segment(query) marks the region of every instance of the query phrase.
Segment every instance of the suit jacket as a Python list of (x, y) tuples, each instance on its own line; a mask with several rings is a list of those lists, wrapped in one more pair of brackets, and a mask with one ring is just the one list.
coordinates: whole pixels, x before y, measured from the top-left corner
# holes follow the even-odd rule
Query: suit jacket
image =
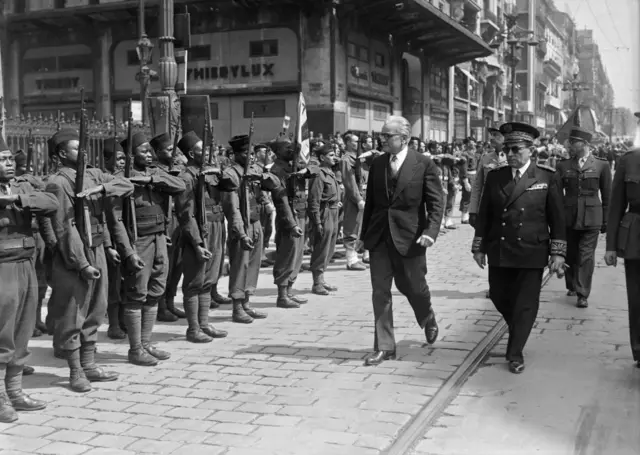
[(532, 163), (516, 185), (513, 180), (511, 167), (501, 167), (489, 172), (477, 216), (472, 251), (488, 254), (488, 265), (513, 268), (543, 268), (547, 265), (550, 254), (566, 256), (566, 235), (562, 197), (557, 177), (552, 168)]
[(590, 155), (581, 170), (577, 157), (557, 162), (556, 170), (561, 178), (559, 181), (564, 194), (565, 219), (567, 227), (580, 230), (591, 229), (600, 229), (602, 225), (606, 223), (612, 180), (610, 167), (607, 161)]
[(612, 187), (607, 226), (606, 251), (616, 251), (621, 258), (633, 260), (640, 260), (640, 151), (636, 150), (627, 153), (621, 157), (616, 169)]
[(372, 161), (368, 178), (365, 209), (363, 215), (361, 238), (366, 249), (372, 249), (384, 240), (384, 235), (390, 235), (398, 252), (406, 258), (425, 254), (426, 249), (415, 243), (421, 235), (427, 235), (435, 241), (439, 232), (444, 210), (444, 196), (436, 165), (431, 159), (416, 152), (408, 150), (406, 158), (399, 171), (394, 193), (390, 194), (390, 175), (389, 171), (390, 155), (386, 153), (377, 157)]

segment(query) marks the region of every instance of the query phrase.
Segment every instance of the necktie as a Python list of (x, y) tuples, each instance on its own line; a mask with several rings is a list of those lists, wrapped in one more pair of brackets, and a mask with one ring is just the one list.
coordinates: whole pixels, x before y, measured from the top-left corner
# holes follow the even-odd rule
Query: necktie
[(513, 180), (515, 181), (513, 182), (517, 184), (521, 177), (520, 172), (520, 170), (516, 170), (515, 176)]
[(582, 158), (580, 158), (579, 163), (579, 168), (580, 166), (581, 170), (586, 162), (586, 158), (584, 157)]
[(391, 169), (392, 177), (396, 177), (398, 173), (398, 159), (397, 155), (393, 155), (391, 161)]

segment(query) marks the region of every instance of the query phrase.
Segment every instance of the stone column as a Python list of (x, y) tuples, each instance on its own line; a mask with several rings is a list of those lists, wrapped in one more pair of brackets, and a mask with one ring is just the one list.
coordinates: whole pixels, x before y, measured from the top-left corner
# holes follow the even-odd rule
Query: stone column
[(106, 120), (110, 117), (112, 112), (111, 105), (111, 91), (110, 52), (113, 41), (112, 32), (110, 28), (106, 28), (100, 32), (98, 43), (98, 49), (100, 57), (97, 61), (97, 68), (93, 69), (97, 73), (95, 78), (96, 82), (95, 94), (96, 108), (96, 114), (99, 119)]
[(9, 53), (8, 66), (6, 74), (8, 79), (7, 84), (8, 93), (6, 93), (6, 99), (8, 99), (8, 103), (5, 103), (5, 107), (10, 116), (16, 117), (19, 116), (21, 112), (20, 93), (20, 86), (22, 78), (20, 76), (21, 47), (19, 40), (15, 39), (11, 43)]

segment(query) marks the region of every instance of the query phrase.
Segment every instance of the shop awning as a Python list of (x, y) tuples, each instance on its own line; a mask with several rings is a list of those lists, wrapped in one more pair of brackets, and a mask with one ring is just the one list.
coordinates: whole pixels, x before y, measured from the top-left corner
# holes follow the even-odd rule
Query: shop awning
[(385, 0), (343, 0), (346, 10), (346, 14), (352, 14), (360, 23), (373, 30), (393, 35), (396, 43), (410, 43), (411, 52), (421, 49), (425, 55), (430, 57), (444, 66), (450, 66), (477, 58), (486, 57), (494, 52), (483, 39), (441, 11), (427, 0), (405, 0), (401, 2), (396, 2)]

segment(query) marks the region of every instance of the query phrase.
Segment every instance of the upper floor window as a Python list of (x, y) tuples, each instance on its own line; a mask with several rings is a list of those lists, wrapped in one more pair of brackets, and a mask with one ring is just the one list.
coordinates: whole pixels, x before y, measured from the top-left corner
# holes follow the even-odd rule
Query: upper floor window
[(278, 40), (263, 40), (261, 41), (251, 41), (249, 44), (250, 50), (249, 48), (250, 57), (254, 58), (265, 57), (270, 57), (277, 56), (279, 51), (278, 46)]

